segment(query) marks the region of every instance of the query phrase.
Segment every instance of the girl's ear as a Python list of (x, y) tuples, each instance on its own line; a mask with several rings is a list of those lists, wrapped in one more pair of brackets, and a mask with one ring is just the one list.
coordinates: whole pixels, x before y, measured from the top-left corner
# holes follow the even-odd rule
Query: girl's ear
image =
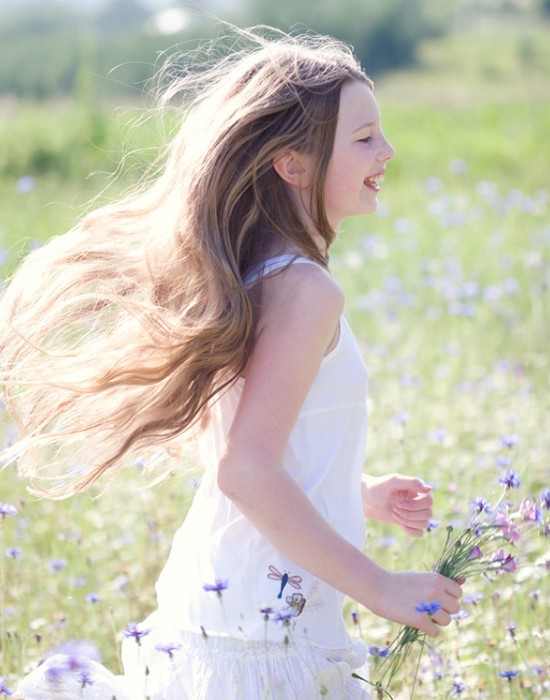
[(291, 150), (283, 152), (275, 157), (272, 162), (273, 168), (284, 182), (299, 189), (305, 189), (311, 185), (311, 160), (306, 156), (295, 151)]

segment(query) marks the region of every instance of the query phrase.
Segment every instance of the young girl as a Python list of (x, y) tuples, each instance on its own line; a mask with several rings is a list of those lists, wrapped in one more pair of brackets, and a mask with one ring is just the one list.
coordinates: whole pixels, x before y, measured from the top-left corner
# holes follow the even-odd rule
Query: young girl
[[(422, 535), (431, 513), (430, 488), (419, 479), (392, 474), (377, 479), (362, 476), (366, 430), (366, 368), (345, 317), (342, 291), (328, 270), (328, 250), (344, 217), (376, 212), (378, 193), (394, 151), (383, 135), (372, 85), (347, 46), (322, 36), (266, 38), (248, 31), (253, 48), (234, 53), (207, 70), (178, 77), (169, 89), (169, 97), (183, 96), (182, 124), (158, 181), (121, 202), (87, 215), (72, 231), (28, 255), (3, 297), (0, 345), (6, 398), (24, 436), (16, 447), (21, 473), (47, 479), (49, 494), (60, 498), (120, 469), (129, 452), (183, 438), (195, 441), (205, 470), (200, 487), (157, 584), (158, 610), (129, 632), (123, 647), (124, 678), (116, 679), (95, 662), (53, 656), (21, 682), (19, 692), (27, 699), (68, 697), (170, 700), (369, 698), (368, 686), (351, 674), (367, 675), (365, 643), (350, 639), (341, 613), (345, 594), (381, 617), (417, 627), (433, 637), (459, 608), (460, 585), (435, 573), (385, 571), (362, 552), (366, 516), (397, 524), (413, 537)], [(442, 608), (431, 617), (416, 611), (417, 604), (438, 599)]]

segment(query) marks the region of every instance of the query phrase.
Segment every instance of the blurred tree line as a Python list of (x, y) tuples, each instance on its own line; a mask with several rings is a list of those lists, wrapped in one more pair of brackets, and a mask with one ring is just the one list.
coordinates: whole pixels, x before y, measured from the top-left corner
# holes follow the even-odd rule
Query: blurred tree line
[(385, 0), (379, 3), (360, 0), (242, 0), (224, 6), (206, 4), (204, 12), (188, 11), (185, 26), (177, 26), (185, 10), (181, 3), (176, 3), (170, 16), (167, 8), (155, 11), (138, 0), (111, 0), (94, 11), (87, 6), (60, 0), (36, 1), (32, 4), (18, 4), (0, 14), (0, 93), (36, 99), (79, 93), (92, 93), (94, 97), (138, 93), (154, 72), (159, 55), (181, 47), (187, 49), (215, 35), (221, 27), (211, 16), (217, 12), (225, 19), (241, 26), (262, 23), (288, 30), (298, 28), (328, 33), (352, 43), (369, 73), (375, 76), (385, 70), (414, 64), (418, 45), (424, 39), (445, 31), (445, 16), (429, 9), (427, 0)]
[(419, 46), (425, 39), (444, 34), (460, 13), (482, 7), (498, 11), (519, 11), (527, 6), (547, 16), (550, 11), (550, 0), (400, 0), (230, 0), (196, 0), (190, 9), (180, 0), (153, 5), (151, 0), (112, 0), (80, 2), (76, 0), (23, 0), (9, 3), (7, 8), (0, 12), (0, 93), (35, 99), (43, 99), (72, 94), (94, 98), (139, 95), (145, 83), (154, 73), (160, 57), (179, 48), (188, 49), (216, 35), (221, 29), (215, 15), (241, 26), (261, 23), (287, 30), (307, 29), (330, 34), (351, 43), (369, 74), (376, 78), (386, 70), (414, 65)]

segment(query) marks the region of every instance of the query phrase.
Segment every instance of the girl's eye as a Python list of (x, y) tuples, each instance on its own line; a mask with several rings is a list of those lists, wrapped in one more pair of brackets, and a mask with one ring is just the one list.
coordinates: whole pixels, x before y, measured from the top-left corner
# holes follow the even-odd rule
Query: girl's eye
[(368, 143), (372, 141), (373, 139), (372, 135), (367, 137), (363, 139), (360, 139), (360, 142), (364, 143)]

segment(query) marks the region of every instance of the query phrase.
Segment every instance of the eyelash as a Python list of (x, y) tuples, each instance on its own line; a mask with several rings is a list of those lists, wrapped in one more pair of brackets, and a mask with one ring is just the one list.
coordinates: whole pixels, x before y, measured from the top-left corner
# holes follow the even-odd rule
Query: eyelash
[(371, 136), (359, 140), (360, 142), (368, 144), (369, 142), (373, 140), (373, 137)]

